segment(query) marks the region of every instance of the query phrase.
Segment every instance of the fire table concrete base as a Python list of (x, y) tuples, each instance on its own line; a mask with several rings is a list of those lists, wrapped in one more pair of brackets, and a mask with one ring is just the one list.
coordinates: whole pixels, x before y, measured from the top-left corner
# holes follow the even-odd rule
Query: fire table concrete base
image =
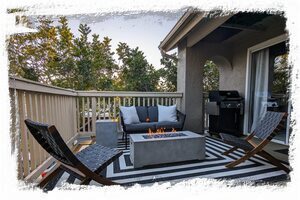
[(149, 165), (178, 162), (182, 161), (195, 160), (201, 160), (205, 159), (205, 136), (200, 135), (189, 131), (180, 131), (179, 133), (184, 133), (174, 137), (146, 138), (147, 134), (130, 134), (130, 158), (133, 164), (134, 168), (138, 168)]

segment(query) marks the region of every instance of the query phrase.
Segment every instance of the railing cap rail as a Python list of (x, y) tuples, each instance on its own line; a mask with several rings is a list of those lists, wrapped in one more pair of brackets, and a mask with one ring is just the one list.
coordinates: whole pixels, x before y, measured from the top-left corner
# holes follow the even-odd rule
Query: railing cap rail
[(156, 98), (163, 97), (176, 98), (180, 98), (184, 95), (183, 94), (179, 92), (150, 92), (128, 91), (98, 91), (94, 90), (86, 91), (77, 91), (72, 89), (68, 89), (49, 85), (30, 80), (18, 77), (10, 76), (9, 79), (9, 88), (14, 89), (22, 90), (32, 92), (47, 93), (54, 94), (71, 96), (88, 97), (139, 97), (149, 97)]
[(80, 96), (93, 96), (98, 97), (96, 96), (111, 97), (175, 97), (180, 98), (182, 97), (182, 93), (176, 92), (148, 92), (130, 91), (76, 91), (79, 97)]
[(55, 94), (71, 96), (76, 96), (76, 94), (75, 90), (64, 88), (53, 86), (42, 83), (41, 83), (23, 78), (12, 76), (10, 76), (9, 79), (9, 88), (13, 89), (17, 89), (27, 91), (45, 93)]

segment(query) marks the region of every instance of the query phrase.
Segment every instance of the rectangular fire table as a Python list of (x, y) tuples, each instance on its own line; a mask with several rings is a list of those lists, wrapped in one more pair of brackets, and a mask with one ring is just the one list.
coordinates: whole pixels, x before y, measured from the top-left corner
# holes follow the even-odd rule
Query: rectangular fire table
[(130, 158), (133, 164), (134, 168), (138, 168), (143, 166), (150, 165), (168, 163), (184, 161), (191, 160), (200, 160), (205, 159), (205, 136), (200, 135), (190, 131), (179, 131), (181, 132), (169, 133), (171, 132), (160, 134), (130, 134)]

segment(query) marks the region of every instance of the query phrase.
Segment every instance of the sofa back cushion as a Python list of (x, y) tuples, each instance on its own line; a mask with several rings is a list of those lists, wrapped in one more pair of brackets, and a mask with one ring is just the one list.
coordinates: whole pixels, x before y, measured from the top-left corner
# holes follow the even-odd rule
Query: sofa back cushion
[(140, 123), (136, 108), (135, 107), (135, 106), (126, 107), (122, 106), (120, 106), (120, 109), (122, 113), (124, 121), (125, 124), (129, 124)]
[(166, 106), (158, 105), (158, 121), (161, 122), (177, 122), (177, 118), (176, 105), (170, 106)]
[(148, 115), (150, 122), (157, 122), (158, 120), (158, 107), (154, 106), (149, 106), (148, 109)]
[(146, 106), (136, 106), (136, 109), (139, 119), (140, 122), (146, 122), (147, 120), (148, 114), (148, 110)]

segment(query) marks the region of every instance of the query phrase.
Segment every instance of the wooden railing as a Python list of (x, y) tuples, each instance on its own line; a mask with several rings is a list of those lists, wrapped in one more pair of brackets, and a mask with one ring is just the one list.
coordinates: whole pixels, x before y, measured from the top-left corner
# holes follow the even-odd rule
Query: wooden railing
[(160, 104), (163, 105), (171, 105), (176, 104), (180, 110), (182, 93), (158, 92), (120, 92), (86, 91), (77, 91), (55, 87), (20, 78), (11, 77), (9, 81), (11, 104), (11, 135), (12, 141), (18, 151), (18, 178), (30, 181), (36, 179), (53, 161), (52, 157), (40, 147), (28, 131), (25, 125), (24, 120), (28, 118), (37, 121), (55, 125), (66, 142), (71, 148), (78, 135), (95, 135), (95, 128), (96, 120), (114, 119), (118, 119), (119, 109), (120, 105), (128, 106), (132, 105), (141, 106), (147, 106)]
[(76, 92), (74, 91), (46, 85), (20, 78), (10, 78), (9, 83), (10, 88), (11, 106), (12, 110), (11, 114), (12, 116), (11, 133), (13, 140), (17, 146), (18, 151), (18, 177), (21, 179), (25, 178), (34, 179), (46, 168), (51, 164), (51, 158), (47, 152), (41, 148), (41, 147), (35, 140), (29, 132), (25, 125), (24, 120), (28, 118), (37, 121), (55, 125), (60, 132), (63, 139), (71, 144), (75, 140), (77, 135), (76, 112)]

